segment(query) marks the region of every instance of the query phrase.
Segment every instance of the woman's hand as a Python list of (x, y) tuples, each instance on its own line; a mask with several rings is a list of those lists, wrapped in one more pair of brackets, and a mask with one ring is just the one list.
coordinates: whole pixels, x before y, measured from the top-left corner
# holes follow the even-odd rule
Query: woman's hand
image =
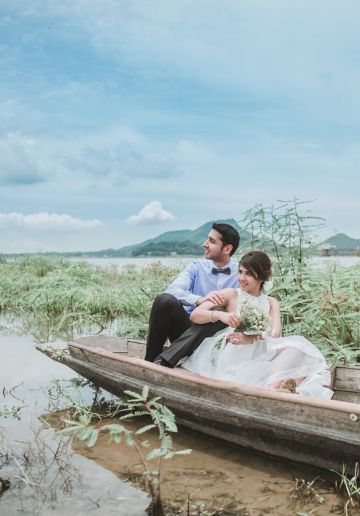
[(231, 343), (235, 345), (245, 345), (254, 343), (257, 339), (257, 335), (247, 335), (241, 332), (235, 332), (228, 335), (227, 340)]
[(237, 314), (233, 312), (222, 312), (218, 311), (217, 313), (218, 319), (228, 326), (235, 328), (240, 324), (240, 320)]

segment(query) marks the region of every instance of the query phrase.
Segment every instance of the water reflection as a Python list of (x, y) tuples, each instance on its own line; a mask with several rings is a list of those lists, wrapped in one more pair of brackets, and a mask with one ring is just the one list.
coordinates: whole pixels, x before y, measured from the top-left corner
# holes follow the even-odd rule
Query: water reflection
[[(0, 498), (0, 513), (8, 516), (17, 515), (20, 511), (25, 515), (35, 514), (60, 516), (70, 514), (85, 515), (89, 513), (107, 514), (120, 513), (137, 516), (145, 514), (145, 509), (149, 502), (147, 495), (132, 486), (119, 480), (117, 476), (72, 451), (67, 440), (56, 435), (46, 422), (39, 419), (40, 415), (60, 406), (66, 402), (66, 395), (62, 397), (56, 395), (61, 384), (62, 390), (73, 395), (80, 393), (82, 403), (90, 404), (94, 397), (94, 391), (86, 385), (78, 392), (73, 371), (49, 359), (35, 349), (35, 341), (30, 337), (15, 335), (9, 333), (0, 335), (0, 346), (2, 350), (2, 359), (0, 363), (0, 477), (11, 480), (10, 489), (4, 492)], [(16, 413), (20, 419), (11, 416)]]

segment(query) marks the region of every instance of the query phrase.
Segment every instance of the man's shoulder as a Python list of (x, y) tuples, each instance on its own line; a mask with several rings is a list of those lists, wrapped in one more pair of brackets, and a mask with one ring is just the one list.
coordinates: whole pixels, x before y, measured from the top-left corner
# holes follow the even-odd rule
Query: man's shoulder
[(210, 271), (212, 266), (212, 262), (210, 260), (203, 258), (195, 258), (188, 264), (185, 270), (192, 273), (192, 274), (205, 273)]
[(205, 258), (197, 258), (193, 260), (190, 265), (191, 266), (195, 269), (202, 270), (209, 270), (212, 268), (213, 264), (213, 262), (212, 261)]
[(193, 259), (191, 263), (198, 264), (209, 264), (210, 262), (211, 261), (205, 258), (196, 258), (194, 259)]

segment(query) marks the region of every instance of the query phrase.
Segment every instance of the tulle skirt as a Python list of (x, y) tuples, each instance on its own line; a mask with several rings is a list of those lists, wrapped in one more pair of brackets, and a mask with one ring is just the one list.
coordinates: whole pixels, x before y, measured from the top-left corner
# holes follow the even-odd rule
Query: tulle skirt
[(302, 395), (327, 399), (331, 399), (333, 392), (329, 387), (331, 383), (331, 375), (323, 355), (312, 343), (302, 336), (290, 336), (278, 338), (267, 338), (248, 345), (235, 345), (225, 341), (226, 335), (232, 332), (232, 328), (227, 328), (206, 339), (182, 365), (185, 369), (204, 376), (223, 380), (232, 381), (265, 389), (282, 380), (304, 378), (297, 386), (296, 392)]

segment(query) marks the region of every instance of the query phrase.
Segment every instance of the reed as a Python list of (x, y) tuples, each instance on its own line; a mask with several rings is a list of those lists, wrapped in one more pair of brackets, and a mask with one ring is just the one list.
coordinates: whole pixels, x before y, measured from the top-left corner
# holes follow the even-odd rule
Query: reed
[[(169, 282), (175, 277), (178, 271), (156, 263), (138, 272), (131, 270), (119, 274), (115, 268), (100, 269), (83, 262), (32, 256), (17, 260), (0, 262), (0, 309), (3, 314), (10, 314), (22, 322), (22, 330), (33, 334), (40, 342), (57, 338), (68, 340), (84, 333), (96, 333), (102, 331), (117, 335), (143, 339), (146, 335), (149, 314), (152, 302), (156, 295), (164, 290)], [(360, 264), (349, 267), (334, 265), (324, 268), (311, 267), (305, 260), (296, 270), (289, 269), (283, 274), (284, 265), (280, 266), (274, 258), (274, 287), (270, 293), (280, 301), (284, 335), (299, 334), (304, 336), (320, 348), (332, 365), (340, 363), (355, 364), (360, 362)]]
[(320, 269), (308, 266), (302, 269), (301, 283), (297, 281), (289, 274), (282, 277), (278, 275), (275, 279), (275, 285), (271, 293), (275, 297), (280, 301), (284, 333), (288, 335), (295, 334), (304, 336), (320, 348), (332, 366), (339, 363), (354, 364), (360, 362), (360, 263), (351, 267), (343, 267), (335, 265)]
[(66, 338), (90, 330), (95, 332), (114, 325), (117, 332), (129, 335), (136, 337), (142, 337), (146, 334), (148, 315), (152, 301), (157, 293), (163, 291), (170, 280), (175, 276), (178, 271), (154, 264), (137, 273), (131, 272), (120, 274), (113, 268), (105, 269), (96, 268), (84, 262), (73, 262), (68, 260), (47, 258), (40, 256), (32, 256), (17, 260), (0, 263), (0, 310), (4, 313), (12, 314), (22, 319), (24, 330), (34, 332), (41, 340), (59, 336)]

